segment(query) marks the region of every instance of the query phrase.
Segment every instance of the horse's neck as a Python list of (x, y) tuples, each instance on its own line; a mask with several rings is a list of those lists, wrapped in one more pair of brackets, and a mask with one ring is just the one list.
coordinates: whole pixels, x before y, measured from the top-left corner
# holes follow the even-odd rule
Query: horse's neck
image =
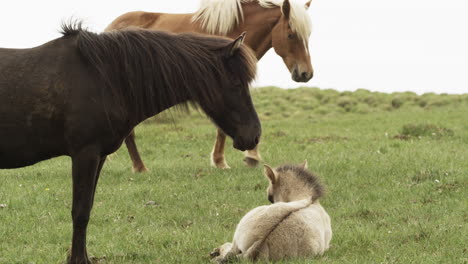
[(272, 48), (272, 31), (274, 27), (278, 22), (281, 16), (281, 12), (279, 8), (264, 8), (255, 3), (250, 4), (243, 4), (244, 20), (227, 36), (231, 38), (236, 38), (243, 32), (247, 32), (245, 43), (248, 46), (255, 52), (257, 59), (261, 59), (268, 50)]
[[(154, 116), (170, 108), (181, 104), (188, 103), (189, 99), (183, 95), (189, 93), (185, 92), (180, 93), (174, 98), (174, 92), (164, 89), (168, 87), (175, 88), (177, 87), (166, 84), (162, 84), (152, 89), (159, 89), (152, 92), (153, 96), (152, 100), (146, 100), (137, 105), (130, 104), (134, 106), (129, 108), (129, 113), (132, 117), (132, 125), (136, 126), (138, 124), (149, 118)], [(163, 98), (172, 98), (167, 100)], [(151, 101), (156, 103), (149, 102)]]

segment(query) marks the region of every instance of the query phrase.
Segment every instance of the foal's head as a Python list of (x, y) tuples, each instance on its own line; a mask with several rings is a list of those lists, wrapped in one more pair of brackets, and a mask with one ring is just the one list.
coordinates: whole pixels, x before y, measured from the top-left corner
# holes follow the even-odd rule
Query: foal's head
[(284, 63), (285, 63), (292, 75), (292, 79), (298, 82), (308, 82), (313, 76), (313, 71), (308, 44), (311, 31), (311, 23), (309, 15), (305, 11), (309, 8), (311, 1), (307, 2), (304, 7), (293, 1), (285, 0), (284, 1), (281, 7), (282, 15), (272, 31), (272, 45), (276, 53), (283, 58)]
[(314, 202), (324, 195), (324, 188), (321, 184), (317, 176), (307, 170), (307, 160), (302, 165), (284, 165), (274, 169), (265, 164), (264, 169), (264, 174), (270, 182), (269, 186), (267, 190), (268, 199), (271, 203), (282, 202), (288, 202), (306, 199), (310, 199)]

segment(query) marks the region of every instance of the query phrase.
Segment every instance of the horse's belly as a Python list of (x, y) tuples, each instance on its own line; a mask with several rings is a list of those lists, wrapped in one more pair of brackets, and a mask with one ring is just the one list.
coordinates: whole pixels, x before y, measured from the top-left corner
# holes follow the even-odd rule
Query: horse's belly
[(0, 169), (12, 169), (24, 167), (28, 166), (33, 165), (41, 161), (49, 159), (54, 157), (58, 155), (37, 155), (37, 153), (29, 153), (25, 152), (20, 154), (18, 153), (14, 154), (8, 153), (0, 153)]
[(23, 145), (19, 146), (19, 145), (14, 148), (6, 147), (0, 143), (0, 169), (8, 169), (24, 167), (32, 165), (38, 162), (59, 156), (64, 155), (63, 151), (59, 151), (55, 149), (48, 147), (26, 146)]
[(0, 168), (6, 169), (7, 168), (17, 168), (32, 165), (38, 162), (66, 154), (66, 146), (62, 138), (52, 133), (48, 135), (39, 132), (29, 131), (25, 129), (17, 129), (15, 133), (10, 129), (6, 129), (0, 132)]

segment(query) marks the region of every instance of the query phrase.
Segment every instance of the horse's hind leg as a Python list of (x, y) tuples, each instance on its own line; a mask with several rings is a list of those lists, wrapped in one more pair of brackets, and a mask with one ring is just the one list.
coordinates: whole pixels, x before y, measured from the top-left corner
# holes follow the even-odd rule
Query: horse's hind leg
[(262, 160), (259, 153), (258, 149), (258, 145), (252, 150), (248, 150), (244, 152), (245, 157), (243, 161), (244, 161), (246, 165), (250, 167), (254, 167), (258, 166), (259, 162)]
[(224, 154), (224, 150), (226, 138), (226, 134), (220, 129), (218, 127), (217, 131), (217, 135), (216, 139), (211, 156), (211, 165), (214, 167), (224, 169), (228, 169), (230, 168), (226, 162), (225, 159)]
[(68, 264), (92, 264), (88, 257), (86, 247), (86, 233), (94, 198), (94, 195), (100, 171), (105, 160), (105, 157), (100, 157), (94, 149), (95, 148), (87, 148), (72, 156), (73, 199), (72, 208), (73, 230), (73, 235), (71, 252), (68, 260)]
[(143, 162), (138, 151), (137, 146), (135, 140), (135, 134), (134, 130), (132, 130), (125, 140), (125, 143), (127, 147), (130, 156), (133, 164), (133, 171), (139, 173), (148, 171)]

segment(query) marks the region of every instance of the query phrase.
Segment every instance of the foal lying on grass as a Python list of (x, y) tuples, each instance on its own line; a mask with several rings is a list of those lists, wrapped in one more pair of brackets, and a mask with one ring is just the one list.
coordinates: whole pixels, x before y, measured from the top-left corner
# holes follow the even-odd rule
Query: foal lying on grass
[(329, 247), (332, 234), (330, 218), (318, 200), (324, 193), (323, 187), (316, 176), (307, 170), (307, 161), (303, 164), (298, 166), (286, 165), (273, 169), (266, 165), (264, 172), (270, 183), (268, 190), (268, 198), (273, 204), (255, 208), (246, 214), (241, 220), (236, 229), (232, 243), (226, 243), (212, 252), (213, 262), (220, 263), (225, 263), (232, 259), (239, 258), (255, 261), (260, 260), (276, 261), (291, 258), (304, 258), (323, 254)]

